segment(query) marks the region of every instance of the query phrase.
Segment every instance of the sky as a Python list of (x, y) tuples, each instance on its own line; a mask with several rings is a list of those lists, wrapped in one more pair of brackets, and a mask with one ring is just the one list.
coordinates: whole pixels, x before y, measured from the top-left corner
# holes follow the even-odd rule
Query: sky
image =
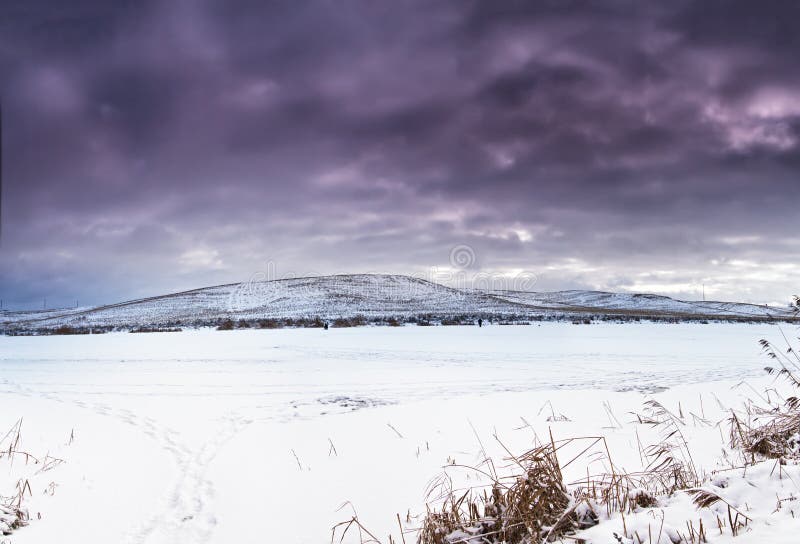
[(100, 0), (0, 0), (0, 88), (3, 116), (2, 237), (0, 241), (0, 296), (7, 308), (98, 304), (254, 278), (365, 272), (429, 275), (447, 282), (477, 275), (505, 278), (525, 274), (533, 290), (587, 289), (650, 292), (691, 299), (705, 298), (783, 304), (800, 291), (800, 32), (800, 3), (793, 1), (634, 1), (318, 0), (314, 1)]

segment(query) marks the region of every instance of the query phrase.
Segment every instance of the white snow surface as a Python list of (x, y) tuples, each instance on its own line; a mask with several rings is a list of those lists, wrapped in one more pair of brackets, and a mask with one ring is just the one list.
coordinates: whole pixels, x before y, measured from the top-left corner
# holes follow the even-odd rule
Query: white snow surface
[(0, 323), (26, 325), (38, 327), (77, 326), (134, 326), (222, 319), (295, 318), (321, 317), (327, 319), (360, 315), (371, 317), (398, 316), (481, 314), (498, 315), (563, 315), (625, 312), (641, 315), (686, 317), (691, 316), (748, 318), (791, 317), (789, 310), (741, 303), (682, 301), (656, 295), (571, 291), (548, 293), (494, 290), (456, 289), (421, 279), (399, 275), (358, 274), (247, 282), (212, 287), (91, 308), (29, 312), (0, 312)]
[[(32, 454), (56, 456), (66, 462), (44, 472), (17, 459), (12, 467), (0, 459), (0, 495), (11, 495), (19, 478), (28, 478), (33, 494), (26, 500), (32, 523), (3, 538), (10, 544), (79, 543), (329, 543), (333, 525), (354, 515), (385, 542), (390, 532), (399, 543), (398, 514), (402, 517), (407, 542), (412, 542), (426, 504), (425, 489), (449, 462), (476, 464), (485, 452), (499, 460), (507, 456), (503, 448), (522, 453), (539, 437), (606, 436), (616, 464), (632, 472), (642, 466), (636, 441), (656, 440), (649, 428), (635, 423), (633, 415), (649, 397), (687, 414), (686, 433), (697, 462), (706, 472), (722, 466), (723, 428), (691, 423), (690, 412), (715, 423), (772, 383), (760, 371), (766, 362), (757, 342), (760, 337), (780, 341), (782, 331), (775, 325), (715, 324), (595, 324), (545, 323), (533, 326), (356, 328), (213, 331), (208, 329), (169, 333), (0, 338), (0, 437), (22, 417), (21, 446)], [(710, 542), (794, 542), (800, 523), (791, 513), (793, 502), (774, 514), (778, 498), (799, 493), (800, 473), (791, 465), (778, 485), (768, 466), (744, 475), (731, 473), (731, 485), (719, 491), (754, 518), (749, 530), (735, 539), (709, 530)], [(643, 512), (627, 522), (643, 531), (662, 518), (681, 531), (686, 520), (701, 516), (685, 497), (677, 496), (650, 513)], [(621, 530), (620, 519), (610, 519), (585, 532), (591, 543), (615, 542), (610, 533)], [(567, 479), (584, 477), (586, 465), (577, 466)]]

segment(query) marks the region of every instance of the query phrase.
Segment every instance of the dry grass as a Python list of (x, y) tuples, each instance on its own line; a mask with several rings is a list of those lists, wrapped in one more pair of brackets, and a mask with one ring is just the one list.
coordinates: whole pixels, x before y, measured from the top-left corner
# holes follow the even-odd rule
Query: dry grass
[(11, 534), (15, 530), (28, 524), (29, 520), (29, 516), (27, 511), (18, 507), (11, 505), (6, 505), (0, 504), (0, 534), (7, 536)]
[[(641, 449), (647, 466), (642, 472), (628, 473), (620, 470), (613, 462), (604, 437), (580, 437), (551, 442), (510, 460), (520, 469), (511, 481), (496, 477), (487, 463), (471, 468), (493, 478), (490, 489), (472, 488), (458, 494), (448, 491), (443, 498), (429, 495), (429, 499), (441, 505), (438, 509), (429, 509), (418, 536), (417, 544), (465, 544), (470, 543), (503, 544), (527, 544), (557, 541), (580, 541), (574, 533), (597, 524), (601, 512), (607, 517), (620, 516), (624, 534), (614, 536), (620, 542), (627, 540), (640, 544), (660, 542), (661, 532), (642, 535), (628, 530), (625, 517), (637, 512), (657, 510), (662, 500), (682, 491), (689, 494), (698, 508), (708, 508), (721, 502), (726, 506), (727, 516), (715, 516), (718, 530), (736, 537), (752, 521), (746, 514), (714, 492), (700, 487), (704, 480), (695, 467), (689, 446), (681, 430), (684, 420), (682, 413), (673, 413), (660, 404), (651, 401), (647, 403), (639, 422), (656, 427), (662, 432), (660, 442)], [(604, 452), (609, 472), (590, 475), (566, 485), (561, 470), (580, 460), (596, 459), (598, 450)], [(707, 543), (707, 528), (701, 520), (687, 520), (686, 525), (678, 534), (679, 542)], [(566, 446), (578, 447), (579, 453), (562, 464), (556, 454), (565, 451)]]
[[(486, 458), (476, 466), (448, 465), (480, 474), (488, 484), (456, 490), (446, 472), (430, 484), (427, 495), (428, 508), (420, 527), (414, 530), (417, 544), (525, 544), (572, 541), (581, 542), (575, 533), (598, 524), (602, 513), (607, 519), (619, 515), (623, 526), (622, 535), (614, 535), (617, 542), (632, 541), (637, 544), (651, 544), (661, 541), (662, 530), (643, 535), (628, 529), (625, 517), (638, 512), (657, 512), (663, 500), (680, 492), (688, 493), (698, 508), (709, 508), (722, 502), (726, 507), (727, 515), (715, 516), (718, 531), (736, 536), (752, 521), (746, 514), (714, 492), (700, 487), (704, 480), (694, 466), (688, 444), (680, 429), (684, 419), (681, 413), (673, 413), (658, 403), (647, 402), (638, 421), (661, 429), (661, 442), (642, 448), (643, 459), (649, 463), (644, 471), (631, 473), (620, 470), (613, 462), (605, 438), (599, 435), (548, 441), (518, 456), (509, 455), (505, 460), (511, 470), (509, 476), (499, 477), (493, 460)], [(380, 544), (380, 540), (363, 526), (354, 512), (352, 518), (333, 527), (332, 539), (342, 541), (348, 532), (357, 532), (361, 544)], [(581, 480), (565, 483), (562, 470), (581, 461), (598, 461), (598, 454), (602, 455), (609, 472), (587, 475)], [(685, 527), (677, 534), (680, 542), (699, 544), (707, 542), (707, 528), (701, 519), (686, 521)], [(398, 516), (403, 543), (406, 535)], [(399, 544), (390, 535), (388, 544)], [(566, 451), (578, 452), (567, 456)]]
[[(796, 458), (800, 456), (800, 399), (794, 395), (784, 399), (773, 400), (768, 396), (760, 396), (764, 403), (760, 405), (750, 403), (742, 414), (732, 413), (730, 419), (730, 446), (739, 448), (749, 455), (750, 462), (766, 458), (770, 459), (789, 457)], [(766, 355), (777, 364), (766, 367), (765, 371), (769, 374), (782, 379), (795, 389), (800, 389), (800, 356), (794, 348), (788, 338), (783, 334), (786, 345), (785, 349), (780, 349), (765, 339), (759, 341)]]
[[(429, 509), (416, 541), (421, 544), (454, 544), (465, 542), (499, 543), (504, 542), (553, 541), (580, 528), (595, 524), (597, 516), (585, 500), (577, 500), (567, 490), (556, 453), (558, 447), (554, 442), (534, 448), (518, 457), (509, 458), (519, 469), (519, 473), (506, 478), (498, 478), (494, 470), (485, 471), (479, 467), (471, 467), (491, 477), (493, 483), (481, 489), (470, 489), (458, 496), (449, 490), (438, 509)], [(433, 491), (440, 489), (440, 485), (433, 487), (428, 499), (438, 500)]]
[[(47, 454), (43, 457), (38, 457), (23, 449), (21, 443), (23, 420), (19, 419), (0, 439), (0, 461), (7, 461), (11, 470), (18, 463), (37, 466), (34, 474), (40, 474), (51, 470), (64, 462), (62, 459)], [(0, 495), (0, 534), (9, 535), (15, 530), (28, 524), (30, 515), (24, 505), (26, 499), (31, 497), (33, 493), (28, 478), (19, 478), (16, 483), (12, 494), (8, 496)]]
[[(28, 524), (29, 518), (27, 510), (22, 507), (23, 499), (32, 494), (29, 482), (25, 478), (17, 481), (15, 492), (10, 496), (0, 496), (0, 534), (9, 535), (15, 530)], [(12, 466), (17, 457), (22, 457), (24, 463), (34, 462), (38, 464), (39, 460), (34, 456), (20, 449), (21, 432), (23, 419), (19, 419), (5, 434), (0, 441), (0, 461), (7, 460)]]

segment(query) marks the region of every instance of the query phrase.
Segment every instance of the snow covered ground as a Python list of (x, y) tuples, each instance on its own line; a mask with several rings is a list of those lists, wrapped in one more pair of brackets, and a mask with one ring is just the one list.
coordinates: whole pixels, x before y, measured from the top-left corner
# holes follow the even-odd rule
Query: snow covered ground
[[(612, 324), (580, 325), (545, 323), (533, 326), (364, 328), (255, 330), (39, 337), (0, 337), (0, 439), (21, 417), (20, 447), (44, 460), (47, 455), (65, 461), (47, 470), (16, 457), (13, 467), (0, 457), (0, 496), (14, 495), (19, 478), (27, 479), (31, 489), (25, 500), (31, 514), (31, 524), (3, 538), (12, 544), (69, 543), (296, 543), (329, 542), (332, 526), (357, 514), (361, 522), (384, 541), (390, 532), (399, 538), (397, 513), (411, 532), (425, 511), (426, 489), (448, 464), (475, 464), (486, 454), (502, 460), (508, 450), (522, 453), (538, 438), (606, 435), (616, 465), (632, 471), (642, 466), (638, 444), (656, 441), (655, 431), (634, 422), (644, 400), (654, 398), (686, 416), (685, 434), (696, 452), (695, 462), (707, 471), (724, 465), (725, 429), (700, 421), (717, 422), (772, 383), (761, 370), (767, 363), (757, 342), (761, 337), (781, 341), (781, 329), (771, 325)], [(737, 542), (792, 542), (800, 523), (787, 513), (737, 538)], [(618, 530), (613, 519), (590, 530), (595, 542), (612, 542), (610, 531)], [(793, 479), (786, 478), (787, 492), (800, 493)], [(585, 476), (585, 463), (571, 478)], [(667, 516), (686, 511), (680, 504)]]

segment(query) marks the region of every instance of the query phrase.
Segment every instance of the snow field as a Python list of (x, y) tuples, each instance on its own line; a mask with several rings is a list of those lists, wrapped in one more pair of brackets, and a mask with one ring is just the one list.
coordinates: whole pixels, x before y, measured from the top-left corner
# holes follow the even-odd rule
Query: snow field
[[(552, 432), (555, 439), (605, 435), (616, 466), (632, 473), (643, 465), (639, 447), (659, 440), (658, 431), (635, 422), (645, 400), (652, 398), (685, 415), (685, 431), (695, 462), (707, 472), (729, 466), (723, 455), (726, 429), (715, 424), (773, 382), (760, 371), (765, 364), (756, 340), (781, 337), (777, 327), (737, 325), (595, 325), (547, 324), (537, 327), (355, 329), (113, 334), (91, 337), (0, 338), (0, 405), (5, 429), (23, 417), (21, 444), (29, 451), (63, 458), (65, 462), (39, 475), (0, 463), (0, 494), (6, 495), (20, 476), (30, 477), (33, 495), (25, 500), (33, 520), (7, 538), (13, 544), (56, 542), (106, 543), (330, 542), (331, 527), (354, 516), (385, 542), (390, 532), (399, 541), (398, 513), (410, 543), (425, 511), (429, 486), (444, 470), (458, 486), (481, 484), (479, 475), (450, 464), (474, 466), (490, 455), (502, 471), (509, 451), (520, 454)], [(796, 527), (789, 500), (773, 515), (779, 497), (797, 494), (795, 467), (787, 466), (779, 487), (762, 467), (722, 490), (755, 520), (735, 542), (789, 542)], [(712, 514), (699, 511), (678, 495), (663, 508), (666, 524), (685, 533), (684, 522)], [(589, 454), (564, 472), (568, 482), (608, 468), (602, 455)], [(621, 519), (613, 518), (585, 532), (594, 542), (612, 542), (611, 532), (622, 532)], [(661, 508), (626, 518), (628, 529), (660, 523)], [(706, 524), (711, 542), (728, 542)]]

